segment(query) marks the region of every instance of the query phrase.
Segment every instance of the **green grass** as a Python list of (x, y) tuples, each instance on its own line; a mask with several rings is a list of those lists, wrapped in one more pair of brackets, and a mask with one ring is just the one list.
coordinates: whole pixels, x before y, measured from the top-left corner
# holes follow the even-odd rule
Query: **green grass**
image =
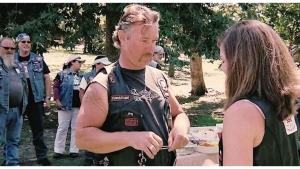
[(218, 102), (199, 101), (201, 98), (199, 96), (195, 96), (183, 97), (178, 96), (175, 98), (177, 98), (180, 104), (184, 107), (187, 114), (190, 120), (191, 124), (191, 126), (195, 127), (208, 126), (215, 126), (216, 123), (222, 123), (223, 121), (223, 115), (222, 111), (223, 103), (223, 99)]
[(223, 118), (220, 117), (215, 115), (198, 115), (192, 122), (191, 120), (191, 125), (192, 127), (203, 126), (214, 126), (218, 123), (223, 123)]

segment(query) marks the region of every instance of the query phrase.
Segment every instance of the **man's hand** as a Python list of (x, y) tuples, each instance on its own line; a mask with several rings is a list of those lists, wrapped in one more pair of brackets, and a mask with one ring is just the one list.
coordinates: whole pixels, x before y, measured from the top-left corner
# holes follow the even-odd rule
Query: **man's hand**
[(46, 105), (45, 106), (46, 109), (50, 109), (50, 101), (47, 97), (45, 100)]
[(175, 127), (171, 130), (168, 141), (168, 145), (169, 149), (168, 150), (169, 152), (174, 150), (177, 149), (181, 149), (186, 145), (187, 145), (189, 141), (188, 136), (188, 134), (184, 131), (179, 128), (179, 127)]
[(137, 133), (132, 136), (132, 139), (130, 145), (134, 148), (138, 150), (144, 151), (146, 154), (150, 159), (154, 159), (154, 157), (157, 153), (162, 147), (163, 146), (163, 142), (161, 138), (159, 136), (152, 132), (135, 132), (133, 133)]

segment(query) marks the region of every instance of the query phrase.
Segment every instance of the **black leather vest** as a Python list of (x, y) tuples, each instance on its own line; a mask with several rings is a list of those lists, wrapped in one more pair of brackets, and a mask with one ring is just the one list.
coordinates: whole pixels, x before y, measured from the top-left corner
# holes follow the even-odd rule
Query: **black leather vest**
[[(297, 124), (298, 131), (288, 135), (286, 133), (285, 127), (282, 121), (278, 120), (274, 107), (268, 101), (264, 99), (260, 99), (255, 96), (250, 97), (246, 99), (250, 101), (259, 107), (263, 113), (265, 117), (265, 133), (262, 142), (258, 146), (253, 149), (253, 165), (256, 166), (299, 166), (298, 147), (297, 142), (298, 144), (299, 132), (299, 124)], [(220, 157), (219, 164), (223, 166), (222, 156), (223, 152), (223, 148), (222, 137), (219, 143), (219, 148), (220, 152), (219, 157)], [(296, 119), (296, 116), (292, 117)]]
[[(109, 111), (106, 120), (101, 129), (108, 132), (123, 131), (151, 131), (155, 133), (163, 139), (164, 145), (168, 145), (169, 130), (168, 123), (168, 119), (170, 115), (169, 102), (168, 97), (159, 97), (148, 101), (142, 98), (138, 98), (133, 95), (131, 90), (122, 77), (122, 73), (120, 65), (118, 63), (110, 65), (112, 67), (106, 67), (106, 72), (108, 76), (109, 85), (108, 89)], [(140, 165), (153, 166), (172, 166), (176, 157), (176, 152), (169, 152), (166, 150), (160, 150), (157, 154), (154, 159), (151, 159), (144, 153), (131, 147), (127, 147), (127, 148), (114, 152), (106, 154), (101, 154), (102, 158), (106, 157), (106, 164), (113, 166), (136, 166)], [(157, 78), (164, 78), (160, 71), (158, 74), (155, 70), (146, 67), (146, 71), (152, 71), (153, 79), (152, 83), (157, 83)], [(146, 158), (142, 161), (143, 155)], [(157, 87), (161, 87), (158, 84)]]

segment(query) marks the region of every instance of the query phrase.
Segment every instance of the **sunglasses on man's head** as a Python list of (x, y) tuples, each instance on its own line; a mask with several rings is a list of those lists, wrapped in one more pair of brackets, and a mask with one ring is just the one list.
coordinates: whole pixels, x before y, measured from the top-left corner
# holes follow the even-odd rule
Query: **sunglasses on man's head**
[(84, 61), (74, 60), (75, 63), (76, 61), (80, 63), (84, 63), (82, 62)]
[(30, 44), (32, 42), (30, 41), (22, 41), (20, 42), (25, 44), (26, 43)]
[(13, 47), (8, 47), (0, 46), (6, 50), (10, 50), (8, 49), (12, 50), (15, 50), (17, 48)]
[(82, 61), (77, 60), (82, 58), (81, 57), (77, 57), (77, 58), (73, 60), (73, 62), (77, 62), (76, 61), (80, 63), (84, 62)]

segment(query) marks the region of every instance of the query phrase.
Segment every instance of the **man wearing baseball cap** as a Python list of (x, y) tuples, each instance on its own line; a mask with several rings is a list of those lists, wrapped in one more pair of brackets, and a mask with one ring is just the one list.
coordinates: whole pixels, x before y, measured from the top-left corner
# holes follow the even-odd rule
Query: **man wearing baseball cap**
[(95, 77), (99, 70), (105, 66), (110, 65), (108, 64), (112, 64), (111, 63), (106, 56), (102, 55), (100, 55), (95, 58), (95, 59), (92, 66), (92, 70), (89, 72), (83, 75), (85, 77), (83, 78), (82, 79), (80, 85), (80, 99), (82, 100), (84, 93), (85, 88), (86, 88), (88, 83)]
[[(100, 69), (107, 65), (111, 64), (111, 63), (106, 56), (100, 55), (101, 56), (97, 56), (94, 61), (92, 67), (92, 71), (88, 72), (89, 73), (84, 74), (80, 84), (80, 91), (79, 96), (80, 94), (80, 100), (82, 100), (84, 94), (85, 88), (86, 88), (88, 83), (96, 76)], [(94, 160), (98, 160), (96, 158), (96, 154), (93, 153), (86, 150), (85, 149), (85, 154), (86, 158), (84, 162), (85, 167), (86, 166), (90, 166), (93, 165)]]
[(19, 51), (15, 55), (15, 59), (19, 61), (24, 68), (25, 75), (27, 79), (28, 87), (29, 91), (28, 96), (28, 104), (26, 109), (24, 113), (28, 118), (28, 119), (32, 133), (33, 140), (33, 144), (35, 148), (36, 154), (37, 160), (38, 158), (38, 163), (44, 166), (48, 166), (52, 164), (47, 157), (47, 153), (48, 149), (44, 141), (44, 135), (43, 130), (44, 124), (43, 120), (44, 112), (44, 101), (46, 104), (45, 108), (49, 109), (50, 107), (51, 88), (50, 77), (49, 75), (50, 71), (42, 56), (36, 54), (30, 51), (31, 49), (31, 42), (30, 37), (27, 33), (22, 33), (17, 36), (17, 40)]

